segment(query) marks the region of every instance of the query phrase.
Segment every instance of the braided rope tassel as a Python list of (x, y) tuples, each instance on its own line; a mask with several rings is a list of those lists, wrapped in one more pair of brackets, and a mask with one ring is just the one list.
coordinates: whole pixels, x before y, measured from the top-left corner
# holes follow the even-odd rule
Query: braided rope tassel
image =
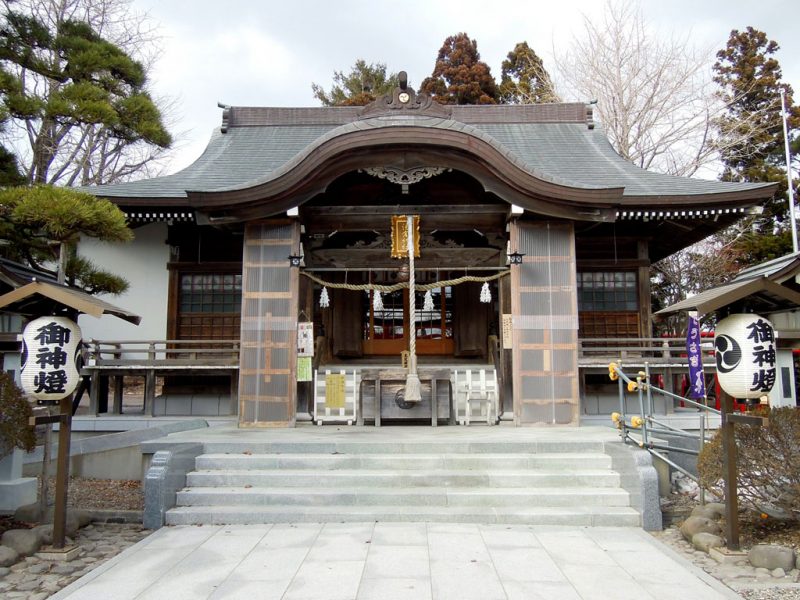
[(420, 381), (417, 372), (416, 339), (416, 315), (415, 292), (414, 243), (414, 233), (413, 229), (414, 217), (409, 215), (407, 218), (407, 245), (409, 260), (409, 318), (410, 322), (409, 329), (409, 359), (404, 398), (406, 402), (420, 402), (421, 398)]

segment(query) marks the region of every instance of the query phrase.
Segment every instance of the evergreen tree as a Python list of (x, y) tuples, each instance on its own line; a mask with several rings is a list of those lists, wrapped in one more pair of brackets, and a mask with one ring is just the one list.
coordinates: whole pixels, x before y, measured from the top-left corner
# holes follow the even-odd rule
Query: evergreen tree
[[(791, 233), (788, 229), (787, 185), (781, 107), (780, 88), (784, 89), (787, 97), (790, 139), (796, 144), (794, 133), (800, 125), (800, 108), (792, 103), (792, 87), (780, 81), (782, 76), (781, 67), (774, 55), (780, 47), (776, 42), (767, 38), (766, 34), (748, 26), (744, 31), (733, 30), (725, 48), (717, 52), (717, 61), (714, 65), (715, 80), (721, 88), (719, 93), (728, 108), (727, 113), (716, 122), (721, 142), (721, 156), (724, 166), (721, 178), (728, 181), (759, 182), (776, 182), (779, 186), (778, 191), (766, 205), (763, 214), (743, 230), (736, 245), (742, 264), (752, 264), (791, 252)], [(735, 143), (727, 142), (732, 137)]]
[(321, 102), (323, 106), (361, 106), (369, 104), (382, 95), (391, 93), (398, 84), (398, 73), (387, 74), (387, 67), (385, 63), (367, 63), (362, 59), (358, 59), (347, 76), (341, 71), (334, 71), (333, 85), (328, 93), (319, 85), (312, 82), (312, 88), (315, 98)]
[(119, 47), (99, 35), (89, 23), (81, 20), (61, 19), (56, 7), (51, 6), (52, 13), (44, 15), (13, 10), (15, 3), (4, 2), (5, 9), (0, 18), (0, 103), (14, 125), (22, 129), (31, 146), (18, 154), (29, 181), (35, 183), (61, 182), (71, 184), (102, 183), (129, 174), (142, 166), (141, 157), (126, 167), (124, 150), (143, 146), (163, 149), (170, 146), (172, 139), (163, 123), (160, 111), (146, 91), (146, 69)]
[(553, 82), (541, 59), (527, 43), (523, 41), (515, 46), (501, 65), (501, 82), (498, 90), (500, 99), (503, 103), (516, 104), (531, 104), (560, 102), (561, 100), (555, 89)]
[(81, 236), (89, 236), (103, 241), (122, 242), (131, 240), (134, 236), (127, 225), (124, 213), (109, 201), (72, 189), (42, 185), (31, 187), (16, 187), (0, 190), (0, 255), (41, 270), (43, 264), (57, 260), (62, 243), (67, 247), (69, 258), (66, 269), (66, 279), (68, 283), (81, 287), (89, 293), (106, 293), (119, 294), (127, 289), (128, 283), (121, 277), (99, 270), (87, 260), (77, 255), (75, 249)]
[(17, 161), (16, 156), (5, 147), (0, 144), (0, 188), (5, 187), (23, 185), (26, 181), (25, 177), (20, 173)]
[(460, 33), (446, 39), (438, 54), (435, 66), (431, 76), (423, 80), (420, 91), (431, 95), (433, 99), (442, 104), (496, 104), (499, 98), (497, 86), (491, 74), (489, 66), (480, 59), (476, 41), (470, 39), (466, 33)]

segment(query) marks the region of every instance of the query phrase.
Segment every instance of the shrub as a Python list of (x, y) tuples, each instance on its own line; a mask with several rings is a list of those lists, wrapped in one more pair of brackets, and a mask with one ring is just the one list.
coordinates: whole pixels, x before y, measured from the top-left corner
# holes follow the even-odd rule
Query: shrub
[[(738, 456), (737, 462), (738, 470), (737, 483), (739, 503), (743, 507), (781, 519), (800, 520), (800, 411), (794, 408), (787, 407), (771, 409), (759, 409), (757, 415), (769, 417), (769, 423), (766, 427), (738, 424), (734, 427)], [(698, 470), (702, 484), (722, 497), (724, 493), (722, 478), (723, 471), (721, 431), (718, 431), (710, 442), (705, 445), (698, 458)]]
[(0, 372), (0, 457), (7, 456), (15, 447), (27, 451), (34, 450), (36, 444), (35, 431), (29, 424), (29, 419), (32, 415), (32, 409), (23, 392), (15, 383), (13, 379), (5, 372)]

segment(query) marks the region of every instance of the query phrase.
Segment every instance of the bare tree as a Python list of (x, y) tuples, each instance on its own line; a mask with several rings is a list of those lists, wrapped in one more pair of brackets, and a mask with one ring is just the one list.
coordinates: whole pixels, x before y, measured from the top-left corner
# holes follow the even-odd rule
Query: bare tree
[(585, 16), (582, 35), (574, 37), (568, 51), (557, 56), (556, 62), (561, 78), (571, 95), (584, 100), (596, 100), (598, 120), (602, 123), (611, 143), (620, 155), (640, 166), (678, 175), (690, 176), (717, 157), (713, 122), (724, 106), (714, 93), (711, 75), (712, 52), (694, 49), (689, 37), (664, 39), (652, 34), (637, 3), (625, 1), (609, 1), (601, 22), (596, 23)]
[[(738, 254), (735, 249), (736, 238), (734, 230), (730, 230), (725, 234), (714, 236), (661, 260), (653, 265), (651, 271), (651, 282), (653, 306), (654, 311), (670, 306), (690, 296), (727, 282), (739, 271)], [(679, 335), (685, 331), (686, 315), (681, 312), (662, 319), (655, 324), (656, 333)]]
[[(23, 171), (30, 180), (68, 186), (109, 183), (156, 175), (162, 170), (170, 145), (147, 143), (140, 139), (127, 140), (101, 123), (76, 122), (64, 119), (55, 123), (45, 123), (35, 116), (12, 119), (6, 136), (17, 157)], [(147, 15), (133, 9), (131, 0), (2, 0), (4, 13), (14, 12), (29, 15), (51, 31), (56, 31), (61, 23), (72, 21), (87, 23), (95, 33), (120, 48), (143, 65), (145, 73), (149, 71), (160, 51), (157, 26)], [(51, 98), (61, 87), (61, 82), (20, 66), (6, 65), (21, 82), (28, 96), (41, 99)], [(155, 98), (162, 122), (168, 127), (174, 120), (174, 99)], [(52, 157), (46, 165), (38, 164), (34, 157), (43, 144), (47, 144)]]
[[(740, 89), (740, 96), (720, 93), (712, 77), (713, 51), (698, 49), (691, 43), (690, 32), (681, 37), (662, 38), (650, 30), (637, 2), (628, 0), (610, 0), (599, 23), (585, 17), (582, 35), (574, 37), (568, 51), (556, 56), (556, 65), (565, 90), (575, 98), (597, 102), (596, 113), (612, 145), (619, 154), (641, 167), (680, 176), (693, 176), (702, 168), (721, 169), (720, 157), (736, 149), (750, 146), (742, 142), (764, 133), (764, 111), (745, 114), (738, 120), (725, 119), (730, 107), (749, 91)], [(653, 266), (652, 277), (653, 301), (657, 310), (730, 279), (742, 267), (736, 246), (750, 231), (752, 219), (662, 260)], [(674, 317), (656, 325), (665, 332), (676, 333), (682, 331), (683, 321)]]

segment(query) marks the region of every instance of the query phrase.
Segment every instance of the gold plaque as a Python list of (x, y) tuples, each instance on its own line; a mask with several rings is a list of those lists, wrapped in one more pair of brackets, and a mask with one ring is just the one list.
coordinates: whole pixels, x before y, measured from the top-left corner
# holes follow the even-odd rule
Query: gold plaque
[(345, 374), (326, 374), (325, 385), (325, 407), (331, 409), (341, 409), (345, 408)]
[[(396, 216), (392, 216), (392, 240), (391, 257), (402, 259), (408, 257), (408, 246), (407, 242), (408, 238), (407, 221), (408, 217), (404, 215)], [(419, 240), (419, 215), (413, 216), (414, 254), (415, 258), (420, 257)]]

